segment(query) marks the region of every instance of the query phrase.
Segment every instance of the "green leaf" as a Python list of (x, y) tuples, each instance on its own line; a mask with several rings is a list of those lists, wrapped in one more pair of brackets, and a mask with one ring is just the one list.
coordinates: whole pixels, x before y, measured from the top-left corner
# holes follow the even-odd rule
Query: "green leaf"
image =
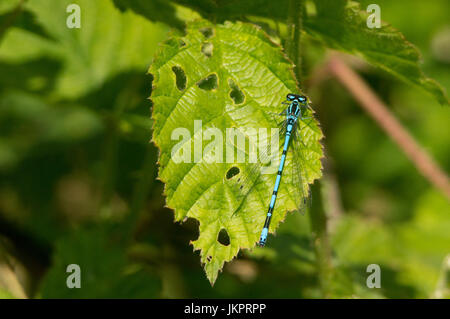
[[(288, 7), (288, 0), (271, 1), (263, 0), (232, 1), (226, 0), (171, 0), (167, 1), (157, 0), (114, 0), (115, 5), (122, 10), (128, 8), (140, 14), (153, 21), (160, 21), (168, 24), (173, 27), (180, 28), (184, 25), (177, 14), (177, 8), (185, 7), (193, 10), (203, 17), (212, 21), (223, 22), (226, 20), (238, 20), (245, 16), (255, 16), (271, 18), (283, 21), (287, 17)], [(157, 8), (157, 14), (155, 14), (155, 8)]]
[(18, 8), (14, 8), (11, 12), (0, 14), (0, 40), (6, 31), (11, 27), (21, 28), (22, 29), (36, 34), (40, 36), (50, 38), (46, 31), (38, 24), (36, 23), (34, 15), (30, 12), (22, 9)]
[[(442, 104), (449, 104), (449, 100), (441, 86), (435, 81), (425, 76), (420, 67), (420, 53), (418, 49), (404, 38), (403, 34), (388, 24), (384, 23), (380, 29), (368, 29), (366, 22), (369, 14), (361, 9), (357, 2), (345, 0), (313, 0), (306, 3), (309, 14), (304, 19), (304, 30), (314, 38), (322, 41), (325, 46), (359, 56), (375, 66), (379, 67), (403, 81), (421, 88), (430, 94)], [(196, 11), (203, 17), (212, 21), (237, 20), (255, 17), (267, 18), (283, 22), (286, 20), (289, 6), (288, 0), (270, 1), (263, 0), (233, 1), (220, 0), (216, 1), (208, 0), (172, 0), (171, 3), (187, 7)], [(173, 24), (170, 19), (166, 20), (159, 20), (145, 13), (148, 11), (138, 7), (135, 2), (143, 2), (138, 0), (117, 0), (124, 6), (130, 7), (150, 19), (156, 21), (163, 21), (178, 28), (179, 23)], [(160, 1), (149, 1), (147, 7), (151, 2), (155, 5)], [(168, 13), (162, 6), (161, 11)]]
[[(281, 112), (281, 103), (289, 92), (299, 92), (292, 71), (293, 67), (277, 45), (271, 42), (264, 32), (256, 26), (239, 22), (214, 25), (206, 21), (196, 21), (188, 25), (186, 37), (169, 39), (162, 47), (149, 71), (154, 76), (152, 97), (154, 126), (153, 140), (160, 149), (160, 162), (159, 178), (166, 183), (165, 190), (167, 206), (175, 210), (175, 221), (181, 221), (189, 217), (199, 220), (199, 238), (192, 243), (195, 250), (200, 250), (201, 258), (208, 278), (213, 285), (224, 263), (235, 257), (241, 248), (253, 248), (262, 228), (270, 195), (273, 189), (276, 173), (264, 175), (255, 184), (249, 193), (239, 188), (238, 178), (249, 171), (250, 164), (234, 163), (209, 163), (204, 157), (196, 163), (176, 163), (171, 156), (172, 149), (180, 141), (171, 139), (172, 132), (177, 128), (186, 128), (190, 133), (190, 139), (186, 143), (193, 149), (195, 141), (202, 131), (194, 131), (194, 120), (201, 120), (203, 133), (208, 128), (218, 128), (225, 138), (227, 128), (236, 128), (242, 131), (246, 128), (277, 128), (276, 120), (268, 116), (268, 112)], [(321, 176), (321, 165), (322, 149), (319, 141), (323, 136), (315, 120), (308, 126), (302, 124), (301, 129), (305, 159), (303, 166), (308, 168), (306, 173), (309, 183)], [(288, 210), (295, 210), (295, 204), (290, 196), (294, 191), (290, 179), (286, 177), (281, 184), (279, 195), (271, 226), (271, 232), (275, 231)], [(229, 245), (219, 243), (219, 234), (224, 228), (229, 238)], [(233, 167), (239, 168), (239, 174), (228, 180), (227, 173)], [(288, 152), (287, 167), (290, 167), (292, 153)], [(202, 152), (209, 146), (209, 142), (202, 145)], [(303, 187), (308, 187), (305, 179)]]
[(313, 15), (307, 17), (304, 22), (305, 31), (313, 37), (321, 40), (328, 47), (360, 56), (372, 64), (384, 70), (402, 80), (425, 90), (442, 104), (449, 104), (448, 98), (438, 83), (424, 75), (419, 64), (421, 58), (418, 49), (405, 39), (399, 31), (385, 23), (379, 29), (375, 28), (371, 29), (367, 27), (366, 21), (369, 14), (360, 10), (359, 4), (352, 1), (342, 0), (314, 0), (316, 11)]
[(122, 11), (129, 9), (145, 17), (150, 20), (154, 21), (163, 22), (177, 28), (182, 29), (184, 25), (183, 21), (176, 17), (175, 7), (169, 1), (163, 0), (155, 0), (151, 1), (145, 0), (113, 0), (114, 4)]
[(0, 3), (0, 42), (3, 36), (14, 23), (17, 18), (20, 14), (22, 9), (23, 3), (19, 0), (5, 0)]
[(71, 29), (67, 27), (66, 21), (70, 14), (66, 12), (68, 5), (75, 2), (70, 0), (53, 1), (49, 0), (35, 0), (26, 2), (25, 9), (36, 17), (35, 23), (41, 27), (43, 32), (49, 35), (52, 40), (23, 30), (23, 28), (11, 28), (3, 39), (0, 49), (0, 59), (3, 63), (18, 64), (31, 60), (36, 60), (43, 56), (61, 61), (64, 66), (55, 86), (58, 95), (70, 98), (75, 98), (101, 86), (108, 79), (122, 72), (132, 70), (138, 70), (142, 73), (147, 69), (158, 43), (166, 38), (166, 27), (152, 23), (140, 16), (131, 12), (121, 13), (110, 0), (100, 0), (96, 1), (84, 0), (75, 1), (81, 8), (81, 29)]
[(0, 4), (0, 13), (2, 14), (8, 11), (10, 11), (16, 7), (22, 2), (24, 1), (20, 0), (3, 0)]
[(74, 143), (86, 140), (98, 134), (104, 130), (103, 124), (99, 116), (89, 109), (76, 105), (68, 105), (58, 106), (49, 104), (39, 97), (19, 91), (13, 91), (0, 96), (0, 171), (11, 168), (20, 160), (26, 157), (29, 152), (50, 144), (54, 146), (58, 145), (66, 147)]
[(361, 217), (357, 215), (348, 215), (340, 219), (332, 238), (332, 243), (336, 253), (337, 259), (341, 261), (341, 265), (358, 271), (359, 273), (364, 272), (368, 264), (375, 263), (380, 265), (385, 280), (382, 279), (382, 290), (387, 298), (430, 298), (438, 286), (442, 272), (443, 262), (448, 254), (450, 241), (448, 211), (448, 202), (446, 198), (436, 192), (429, 192), (419, 198), (410, 221), (398, 224), (385, 224)]
[[(160, 282), (155, 275), (145, 271), (138, 265), (129, 264), (126, 254), (126, 246), (114, 240), (114, 234), (110, 230), (99, 227), (94, 228), (81, 229), (60, 240), (56, 244), (52, 265), (42, 284), (42, 298), (156, 298), (160, 289)], [(67, 265), (75, 264), (80, 267), (80, 288), (68, 288), (66, 282), (71, 273), (66, 271)]]

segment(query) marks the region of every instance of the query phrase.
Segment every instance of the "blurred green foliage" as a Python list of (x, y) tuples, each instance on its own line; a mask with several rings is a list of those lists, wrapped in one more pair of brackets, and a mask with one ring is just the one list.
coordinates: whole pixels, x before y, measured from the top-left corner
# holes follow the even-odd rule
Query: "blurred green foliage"
[[(151, 134), (150, 110), (151, 76), (145, 75), (160, 42), (166, 39), (171, 26), (181, 33), (184, 20), (200, 16), (218, 20), (237, 19), (258, 23), (271, 34), (276, 27), (267, 18), (284, 22), (283, 7), (271, 8), (254, 1), (245, 18), (242, 7), (226, 6), (219, 17), (212, 1), (171, 1), (167, 6), (172, 18), (157, 15), (151, 7), (142, 7), (142, 1), (82, 0), (8, 0), (0, 2), (0, 266), (0, 297), (33, 297), (170, 297), (241, 297), (308, 298), (325, 297), (411, 298), (448, 297), (449, 266), (445, 258), (450, 254), (449, 201), (424, 179), (402, 153), (335, 80), (327, 79), (315, 86), (302, 85), (312, 100), (324, 133), (328, 168), (322, 182), (322, 198), (328, 219), (332, 272), (325, 292), (317, 266), (317, 253), (311, 236), (310, 215), (290, 214), (272, 239), (269, 248), (240, 251), (239, 258), (227, 265), (213, 288), (205, 277), (197, 255), (188, 243), (198, 238), (198, 225), (193, 219), (181, 224), (173, 223), (173, 213), (164, 207), (163, 186), (157, 179), (157, 150), (149, 141)], [(360, 73), (416, 138), (447, 172), (450, 168), (450, 131), (448, 123), (450, 110), (417, 88), (399, 81), (385, 72), (363, 65)], [(422, 52), (424, 73), (436, 80), (449, 92), (450, 85), (449, 38), (449, 4), (448, 0), (424, 1), (397, 1), (379, 0), (382, 18), (403, 33)], [(303, 70), (307, 81), (326, 58), (325, 46), (306, 33), (303, 39)], [(82, 289), (66, 289), (66, 266), (77, 262), (82, 268)], [(79, 3), (82, 9), (82, 29), (65, 28), (67, 4)], [(366, 288), (366, 266), (374, 263), (381, 265), (381, 289)], [(372, 1), (359, 1), (363, 9)]]

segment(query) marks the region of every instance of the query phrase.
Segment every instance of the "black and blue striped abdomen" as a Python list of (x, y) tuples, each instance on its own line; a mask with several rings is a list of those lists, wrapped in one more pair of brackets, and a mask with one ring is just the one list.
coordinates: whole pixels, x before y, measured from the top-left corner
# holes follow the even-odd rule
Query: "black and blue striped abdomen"
[(266, 241), (269, 229), (271, 219), (272, 215), (274, 209), (281, 180), (281, 178), (286, 158), (287, 152), (292, 131), (297, 118), (293, 116), (288, 116), (288, 124), (287, 124), (285, 140), (279, 167), (269, 207), (263, 229), (261, 233), (259, 244), (260, 246), (264, 246)]

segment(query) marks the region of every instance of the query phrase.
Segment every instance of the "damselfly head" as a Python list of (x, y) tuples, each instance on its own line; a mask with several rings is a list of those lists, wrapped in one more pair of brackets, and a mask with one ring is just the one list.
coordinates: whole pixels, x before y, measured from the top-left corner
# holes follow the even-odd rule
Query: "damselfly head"
[(307, 97), (303, 95), (300, 95), (289, 93), (286, 97), (288, 101), (292, 101), (297, 102), (302, 106), (307, 106), (308, 102), (307, 101)]

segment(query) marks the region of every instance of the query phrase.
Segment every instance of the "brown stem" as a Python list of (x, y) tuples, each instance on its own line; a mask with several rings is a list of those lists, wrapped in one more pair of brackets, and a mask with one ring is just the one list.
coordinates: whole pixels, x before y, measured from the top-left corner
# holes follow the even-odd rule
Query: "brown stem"
[(450, 199), (450, 182), (448, 176), (418, 144), (414, 139), (389, 110), (387, 107), (365, 82), (361, 77), (350, 68), (337, 56), (332, 56), (328, 64), (328, 68), (334, 75), (349, 91), (360, 104), (363, 109), (366, 110), (377, 123), (394, 141), (403, 151), (409, 159), (416, 167), (421, 174)]

